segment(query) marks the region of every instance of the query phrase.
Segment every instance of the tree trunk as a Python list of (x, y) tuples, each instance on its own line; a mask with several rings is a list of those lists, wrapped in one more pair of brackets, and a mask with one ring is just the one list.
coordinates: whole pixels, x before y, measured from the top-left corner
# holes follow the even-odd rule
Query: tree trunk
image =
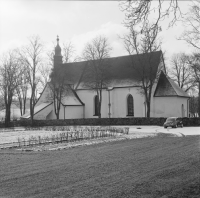
[(146, 102), (147, 106), (147, 117), (150, 118), (150, 101), (148, 101)]
[(31, 126), (33, 126), (34, 122), (33, 124), (34, 110), (33, 103), (33, 99), (31, 96), (30, 101), (30, 112), (31, 122)]
[(58, 99), (57, 100), (54, 96), (54, 110), (56, 117), (57, 121), (59, 119), (59, 115), (60, 109)]
[(57, 114), (56, 115), (58, 121), (59, 119), (59, 117), (60, 107), (61, 95), (59, 101), (57, 98)]
[(5, 127), (9, 127), (10, 123), (10, 116), (11, 112), (10, 111), (10, 105), (8, 104), (6, 104), (6, 109), (5, 122)]
[(102, 95), (102, 90), (99, 91), (98, 104), (98, 117), (101, 118), (101, 109)]
[(56, 114), (56, 117), (58, 121), (59, 119), (59, 110)]
[(200, 118), (200, 81), (197, 83), (199, 83), (199, 87), (198, 100), (198, 114)]
[(26, 97), (23, 101), (23, 114), (25, 114), (26, 110)]
[(23, 110), (22, 101), (23, 100), (19, 99), (20, 111), (21, 117), (23, 114)]

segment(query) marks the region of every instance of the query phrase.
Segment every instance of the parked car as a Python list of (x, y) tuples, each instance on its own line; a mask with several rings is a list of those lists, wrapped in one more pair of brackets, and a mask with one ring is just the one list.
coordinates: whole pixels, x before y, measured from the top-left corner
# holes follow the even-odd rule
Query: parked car
[(168, 118), (167, 118), (165, 123), (164, 124), (164, 128), (170, 127), (175, 128), (177, 128), (179, 125), (182, 129), (183, 126), (182, 119), (177, 117), (170, 117)]

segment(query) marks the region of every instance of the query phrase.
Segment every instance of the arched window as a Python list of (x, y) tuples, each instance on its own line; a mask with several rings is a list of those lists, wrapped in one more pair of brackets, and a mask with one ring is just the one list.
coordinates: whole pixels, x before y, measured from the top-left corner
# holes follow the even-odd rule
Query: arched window
[(182, 117), (185, 117), (184, 105), (183, 104), (181, 105)]
[(132, 95), (128, 95), (127, 100), (127, 115), (130, 116), (134, 116), (134, 103), (133, 96)]
[(98, 116), (98, 98), (97, 94), (94, 98), (94, 115), (97, 116)]

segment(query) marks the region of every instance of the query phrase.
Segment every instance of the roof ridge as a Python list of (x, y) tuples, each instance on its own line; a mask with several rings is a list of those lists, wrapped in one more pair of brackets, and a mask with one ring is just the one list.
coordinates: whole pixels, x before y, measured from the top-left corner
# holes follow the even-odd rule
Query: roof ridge
[[(158, 50), (158, 51), (149, 52), (137, 54), (130, 54), (132, 55), (128, 54), (128, 55), (117, 56), (105, 58), (106, 59), (112, 59), (126, 57), (135, 56), (146, 55), (144, 54), (158, 53), (158, 52), (162, 53), (162, 50)], [(74, 62), (66, 63), (65, 63), (61, 65), (66, 65), (78, 63), (88, 62), (88, 60), (83, 60), (85, 61)], [(95, 61), (98, 60), (100, 59), (96, 59)]]

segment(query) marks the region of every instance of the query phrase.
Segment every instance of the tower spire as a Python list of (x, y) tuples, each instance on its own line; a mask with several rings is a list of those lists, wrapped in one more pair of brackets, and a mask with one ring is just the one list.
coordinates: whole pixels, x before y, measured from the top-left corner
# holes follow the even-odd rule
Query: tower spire
[(57, 34), (57, 38), (56, 41), (57, 39), (57, 44), (55, 48), (54, 63), (54, 67), (57, 65), (62, 64), (62, 58), (61, 49), (59, 45), (59, 37)]
[(57, 45), (59, 45), (59, 36), (57, 34)]

